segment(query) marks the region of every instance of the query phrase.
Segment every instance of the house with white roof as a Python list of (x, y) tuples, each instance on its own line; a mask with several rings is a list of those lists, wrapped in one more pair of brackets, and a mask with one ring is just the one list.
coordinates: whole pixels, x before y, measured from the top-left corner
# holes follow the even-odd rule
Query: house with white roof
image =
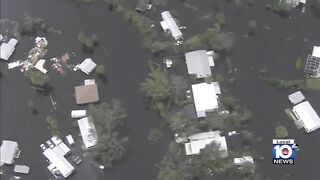
[(185, 53), (185, 57), (187, 66), (188, 74), (190, 75), (194, 75), (198, 78), (203, 78), (212, 76), (211, 75), (211, 67), (214, 67), (214, 63), (213, 56), (214, 52), (212, 51), (200, 50), (196, 50), (198, 51), (194, 51)]
[(84, 144), (86, 148), (90, 148), (96, 145), (97, 143), (97, 135), (96, 131), (95, 126), (92, 120), (92, 119), (91, 115), (90, 117), (86, 117), (81, 119), (77, 121), (78, 123), (81, 134), (83, 141)]
[(7, 60), (8, 60), (13, 53), (15, 49), (16, 44), (18, 43), (17, 39), (12, 38), (6, 43), (2, 43), (0, 47), (1, 50), (0, 51), (1, 52), (0, 55), (0, 59)]
[[(54, 175), (61, 175), (65, 178), (66, 178), (72, 174), (75, 168), (71, 165), (69, 161), (59, 152), (58, 153), (57, 145), (56, 147), (55, 145), (56, 149), (53, 149), (49, 148), (44, 151), (43, 154), (50, 162), (50, 164), (47, 168), (51, 171), (50, 169), (54, 168), (55, 170), (56, 168), (56, 174)], [(52, 167), (53, 168), (50, 168), (48, 167)]]
[(320, 128), (320, 119), (318, 115), (308, 101), (304, 101), (306, 102), (303, 102), (294, 106), (292, 110), (294, 114), (296, 117), (297, 121), (299, 121), (303, 126), (308, 133)]
[(182, 33), (179, 28), (175, 20), (172, 16), (169, 11), (165, 11), (161, 13), (161, 14), (163, 21), (160, 22), (160, 24), (162, 28), (165, 32), (169, 32), (176, 41), (178, 41), (178, 42), (183, 40)]
[(221, 92), (220, 93), (220, 88), (218, 82), (214, 82), (210, 83), (202, 82), (204, 83), (194, 84), (192, 86), (192, 90), (194, 102), (195, 107), (197, 115), (198, 118), (205, 117), (206, 117), (206, 112), (210, 112), (213, 111), (218, 108), (218, 96)]
[(96, 67), (97, 65), (97, 64), (93, 62), (91, 58), (87, 58), (80, 64), (76, 65), (76, 67), (72, 70), (77, 71), (79, 69), (83, 72), (88, 75), (90, 75)]
[(1, 154), (0, 164), (7, 164), (9, 165), (14, 163), (14, 157), (15, 159), (20, 152), (18, 147), (18, 143), (13, 141), (7, 140), (3, 140), (2, 143), (1, 147), (1, 151), (0, 156)]
[(186, 155), (193, 155), (200, 154), (201, 150), (205, 148), (207, 146), (213, 143), (215, 143), (218, 147), (220, 153), (220, 157), (228, 157), (227, 145), (226, 140), (224, 136), (220, 136), (220, 132), (218, 131), (210, 131), (212, 132), (208, 132), (196, 134), (193, 135), (188, 137), (189, 142), (184, 143), (185, 147)]

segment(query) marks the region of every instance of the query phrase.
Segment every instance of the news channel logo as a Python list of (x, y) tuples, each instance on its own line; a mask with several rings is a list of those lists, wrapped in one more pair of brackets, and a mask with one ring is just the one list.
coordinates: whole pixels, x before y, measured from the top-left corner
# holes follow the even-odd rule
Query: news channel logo
[(273, 160), (273, 164), (294, 164), (295, 152), (300, 149), (298, 144), (295, 144), (294, 139), (273, 139), (273, 149), (272, 154)]

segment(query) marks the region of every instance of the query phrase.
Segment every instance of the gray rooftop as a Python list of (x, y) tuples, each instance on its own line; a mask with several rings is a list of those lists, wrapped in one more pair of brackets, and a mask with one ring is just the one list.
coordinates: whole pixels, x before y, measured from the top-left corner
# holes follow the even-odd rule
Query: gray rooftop
[(198, 78), (210, 77), (211, 75), (211, 71), (209, 62), (209, 58), (206, 50), (196, 50), (198, 51), (194, 51), (186, 53), (185, 54), (186, 61), (187, 65), (188, 73), (190, 74), (194, 74)]

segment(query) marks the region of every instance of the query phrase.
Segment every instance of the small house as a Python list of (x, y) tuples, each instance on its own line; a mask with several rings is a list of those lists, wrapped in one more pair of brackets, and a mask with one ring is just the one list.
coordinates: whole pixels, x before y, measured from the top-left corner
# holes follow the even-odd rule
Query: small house
[(172, 16), (169, 11), (165, 11), (161, 13), (161, 14), (163, 21), (160, 22), (160, 24), (162, 28), (165, 32), (169, 32), (173, 38), (177, 41), (181, 41), (183, 40), (182, 33), (179, 28), (175, 20)]
[(213, 52), (214, 51), (198, 50), (196, 51), (194, 51), (185, 53), (185, 57), (187, 66), (188, 74), (190, 75), (194, 75), (198, 78), (203, 78), (212, 76), (211, 75), (211, 67), (214, 67)]
[(79, 104), (84, 104), (98, 102), (99, 100), (98, 88), (96, 84), (95, 83), (93, 84), (86, 84), (81, 86), (77, 86), (75, 87), (75, 91), (76, 103)]
[(92, 117), (86, 117), (77, 121), (78, 123), (82, 138), (84, 144), (86, 148), (90, 148), (96, 145), (97, 143), (97, 135), (96, 131), (95, 126), (92, 120)]
[(205, 117), (206, 117), (206, 112), (210, 112), (213, 111), (218, 108), (218, 96), (221, 92), (220, 93), (220, 88), (217, 88), (217, 82), (210, 83), (202, 82), (204, 83), (194, 84), (192, 86), (192, 90), (194, 102), (195, 107), (197, 115), (198, 118)]
[(96, 67), (97, 65), (97, 64), (93, 62), (91, 58), (87, 58), (80, 64), (76, 65), (76, 66), (73, 70), (75, 71), (79, 69), (83, 72), (88, 75), (90, 75)]
[(74, 118), (82, 118), (86, 116), (87, 114), (86, 110), (72, 110), (71, 113), (71, 117)]
[(2, 141), (1, 150), (1, 158), (0, 160), (1, 164), (7, 164), (9, 165), (14, 163), (14, 157), (15, 159), (20, 152), (18, 147), (18, 143), (13, 141), (8, 140), (4, 140)]
[(209, 145), (213, 143), (215, 143), (217, 146), (220, 153), (220, 157), (224, 157), (222, 158), (228, 157), (228, 155), (226, 139), (224, 136), (220, 136), (220, 132), (218, 131), (210, 131), (212, 132), (199, 133), (188, 137), (189, 142), (187, 142), (185, 143), (185, 147), (186, 155), (193, 155), (200, 154), (201, 150), (205, 148)]
[(0, 55), (0, 58), (4, 60), (8, 60), (11, 56), (13, 53), (15, 49), (16, 44), (18, 43), (17, 39), (12, 38), (8, 41), (10, 42), (4, 43), (2, 43), (0, 47), (1, 48), (0, 53), (1, 51)]
[(296, 117), (297, 121), (299, 121), (308, 133), (314, 131), (319, 128), (320, 128), (320, 119), (318, 115), (308, 101), (306, 101), (294, 106), (292, 110), (294, 114)]

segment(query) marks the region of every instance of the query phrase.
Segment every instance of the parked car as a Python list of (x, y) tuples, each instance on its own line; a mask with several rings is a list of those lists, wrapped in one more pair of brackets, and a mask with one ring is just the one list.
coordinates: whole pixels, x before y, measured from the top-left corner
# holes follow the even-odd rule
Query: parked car
[(40, 144), (41, 149), (44, 151), (48, 148), (43, 144)]
[(81, 163), (82, 161), (82, 159), (78, 156), (72, 156), (72, 161), (77, 165)]

